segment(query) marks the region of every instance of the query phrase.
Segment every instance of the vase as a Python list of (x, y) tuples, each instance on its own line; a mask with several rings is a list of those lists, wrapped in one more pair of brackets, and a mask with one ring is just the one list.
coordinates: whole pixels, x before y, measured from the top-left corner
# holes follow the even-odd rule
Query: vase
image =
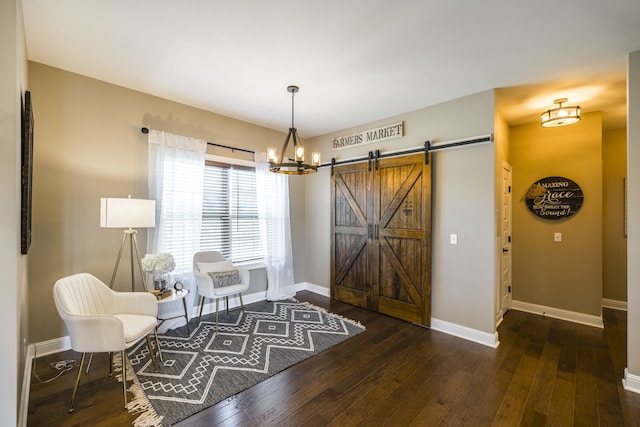
[(159, 276), (161, 277), (154, 278), (154, 289), (157, 290), (162, 290), (166, 288), (167, 281), (166, 280), (164, 277), (165, 276)]

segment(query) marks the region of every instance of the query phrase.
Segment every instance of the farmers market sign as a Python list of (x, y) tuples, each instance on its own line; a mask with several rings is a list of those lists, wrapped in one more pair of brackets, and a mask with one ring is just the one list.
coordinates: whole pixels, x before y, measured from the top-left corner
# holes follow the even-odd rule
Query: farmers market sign
[(336, 150), (348, 148), (360, 145), (368, 144), (403, 137), (403, 122), (399, 122), (381, 127), (349, 135), (335, 137), (332, 142), (332, 149)]

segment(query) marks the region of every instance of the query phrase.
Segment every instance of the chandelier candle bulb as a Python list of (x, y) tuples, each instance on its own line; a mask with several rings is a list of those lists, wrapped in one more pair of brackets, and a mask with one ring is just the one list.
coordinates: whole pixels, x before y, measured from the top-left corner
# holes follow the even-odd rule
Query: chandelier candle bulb
[(267, 150), (267, 158), (269, 162), (272, 162), (277, 163), (278, 161), (277, 151), (276, 148), (272, 147), (268, 147)]
[(321, 154), (318, 152), (313, 152), (312, 155), (312, 160), (311, 164), (314, 166), (320, 166), (321, 162)]
[(304, 149), (302, 146), (298, 146), (296, 149), (295, 154), (295, 161), (300, 162), (304, 161)]

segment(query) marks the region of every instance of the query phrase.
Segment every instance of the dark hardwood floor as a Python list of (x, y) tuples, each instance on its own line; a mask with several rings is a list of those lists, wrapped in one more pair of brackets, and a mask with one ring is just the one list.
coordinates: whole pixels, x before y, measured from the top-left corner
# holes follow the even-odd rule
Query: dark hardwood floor
[[(500, 346), (494, 349), (302, 291), (297, 298), (326, 308), (330, 311), (361, 322), (367, 331), (296, 365), (253, 387), (177, 424), (182, 427), (209, 426), (348, 426), (355, 425), (412, 426), (640, 426), (640, 395), (624, 391), (621, 380), (626, 363), (626, 312), (604, 309), (605, 330), (514, 311), (508, 312), (499, 328)], [(90, 374), (82, 380), (74, 414), (68, 414), (67, 410), (77, 368), (46, 384), (32, 378), (28, 420), (28, 426), (129, 426), (135, 418), (123, 409), (122, 387), (108, 376), (108, 356), (96, 354)], [(70, 351), (37, 359), (36, 372), (43, 380), (57, 373), (48, 363), (68, 359), (79, 360), (79, 355)]]

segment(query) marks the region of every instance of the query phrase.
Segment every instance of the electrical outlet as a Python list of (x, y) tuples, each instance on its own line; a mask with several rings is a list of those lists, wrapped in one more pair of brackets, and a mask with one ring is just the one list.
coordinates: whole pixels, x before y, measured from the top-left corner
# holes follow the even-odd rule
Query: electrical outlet
[(554, 242), (562, 242), (562, 233), (559, 232), (555, 232), (554, 235)]
[(457, 234), (450, 234), (450, 244), (455, 245), (457, 244)]

